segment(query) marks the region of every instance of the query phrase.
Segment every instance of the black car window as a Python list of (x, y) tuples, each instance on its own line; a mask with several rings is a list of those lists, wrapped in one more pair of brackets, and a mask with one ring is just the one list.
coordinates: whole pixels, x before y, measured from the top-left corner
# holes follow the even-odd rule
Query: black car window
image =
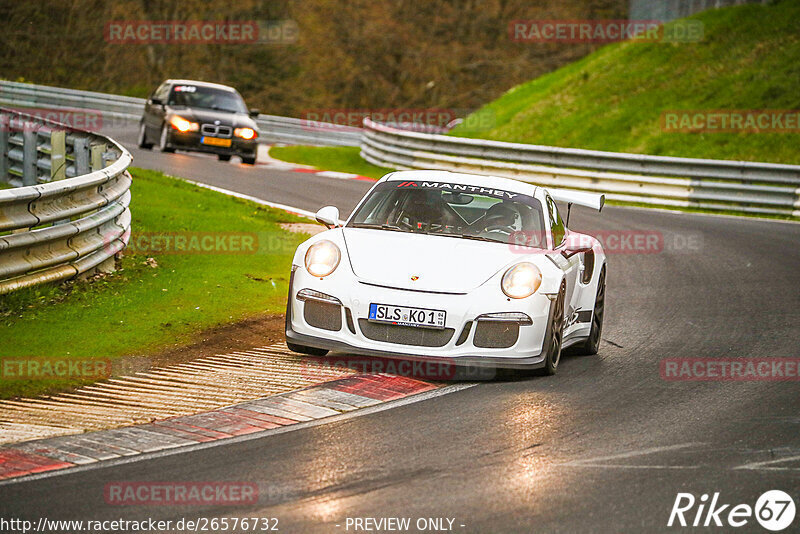
[(478, 186), (420, 181), (411, 182), (397, 181), (388, 181), (378, 185), (369, 195), (348, 223), (349, 227), (420, 233), (498, 242), (516, 246), (544, 248), (544, 222), (541, 205), (535, 198), (524, 194)]
[(169, 93), (170, 86), (168, 83), (164, 83), (156, 89), (151, 97), (154, 99), (160, 100), (161, 102), (165, 102)]
[(247, 113), (246, 105), (240, 95), (234, 91), (201, 86), (200, 85), (178, 84), (173, 87), (170, 93), (168, 104), (172, 106), (183, 106), (195, 108), (209, 109), (237, 113)]

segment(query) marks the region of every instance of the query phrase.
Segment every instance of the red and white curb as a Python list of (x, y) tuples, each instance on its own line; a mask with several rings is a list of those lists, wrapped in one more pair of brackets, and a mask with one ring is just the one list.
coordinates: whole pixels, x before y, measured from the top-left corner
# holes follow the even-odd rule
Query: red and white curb
[(293, 172), (305, 173), (328, 178), (356, 180), (375, 182), (375, 179), (360, 175), (335, 171), (324, 171), (312, 168), (293, 167), (289, 169), (284, 169)]
[[(279, 171), (309, 174), (321, 177), (343, 180), (356, 180), (372, 182), (378, 181), (376, 179), (358, 174), (335, 171), (321, 170), (312, 166), (282, 161), (271, 157), (268, 152), (270, 145), (259, 144), (256, 163), (255, 167), (265, 168)], [(186, 152), (185, 154), (200, 158), (213, 159), (217, 158), (212, 154), (193, 152)]]
[(440, 387), (434, 384), (412, 378), (382, 374), (368, 374), (343, 378), (293, 391), (250, 401), (208, 412), (165, 419), (129, 427), (42, 439), (0, 447), (0, 480), (9, 479), (61, 470), (170, 450), (230, 440), (244, 436), (260, 437), (268, 432), (342, 415), (428, 392), (439, 390), (442, 394), (470, 387), (471, 383)]

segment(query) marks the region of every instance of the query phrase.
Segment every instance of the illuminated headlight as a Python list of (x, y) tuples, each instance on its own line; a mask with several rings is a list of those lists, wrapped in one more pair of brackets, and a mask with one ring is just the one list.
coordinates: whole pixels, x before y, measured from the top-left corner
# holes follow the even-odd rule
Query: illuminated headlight
[(332, 242), (327, 240), (323, 240), (316, 243), (309, 248), (305, 256), (305, 266), (309, 273), (316, 277), (324, 277), (332, 273), (337, 267), (340, 261), (341, 257), (340, 249)]
[(509, 297), (517, 299), (525, 298), (531, 295), (540, 287), (542, 279), (540, 270), (534, 265), (530, 263), (524, 262), (509, 268), (503, 276), (501, 286), (504, 293)]
[(255, 138), (257, 136), (257, 132), (251, 128), (244, 127), (242, 128), (235, 128), (234, 133), (235, 136), (248, 140)]
[(171, 126), (181, 132), (196, 131), (200, 128), (198, 124), (199, 123), (191, 122), (182, 117), (175, 115), (170, 120)]

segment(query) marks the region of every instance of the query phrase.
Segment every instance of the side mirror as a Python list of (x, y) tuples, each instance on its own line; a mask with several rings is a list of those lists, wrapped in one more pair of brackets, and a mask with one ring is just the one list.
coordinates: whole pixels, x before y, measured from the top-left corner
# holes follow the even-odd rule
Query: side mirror
[(258, 109), (250, 109), (248, 113), (249, 116), (254, 119), (258, 117), (260, 113), (260, 110)]
[(590, 246), (581, 246), (569, 247), (568, 245), (562, 253), (564, 256), (568, 258), (580, 253), (585, 253), (592, 252), (594, 247)]
[(163, 101), (157, 98), (152, 98), (150, 101), (151, 104), (156, 105), (163, 105)]
[(337, 207), (333, 206), (327, 206), (320, 209), (315, 215), (316, 221), (324, 225), (329, 229), (335, 227), (339, 226), (339, 211)]

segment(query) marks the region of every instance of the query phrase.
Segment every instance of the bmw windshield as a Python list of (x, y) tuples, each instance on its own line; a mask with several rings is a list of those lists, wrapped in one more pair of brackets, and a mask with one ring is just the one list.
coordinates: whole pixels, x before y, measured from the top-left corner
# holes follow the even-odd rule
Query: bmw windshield
[(348, 228), (368, 228), (389, 231), (420, 233), (527, 246), (537, 248), (546, 248), (542, 206), (538, 200), (528, 195), (478, 186), (432, 182), (417, 182), (387, 181), (376, 187), (361, 205), (348, 223)]
[(247, 113), (247, 108), (243, 100), (239, 94), (233, 91), (214, 88), (196, 85), (177, 85), (171, 91), (168, 104), (172, 106), (184, 106), (192, 108), (198, 108), (237, 113)]

